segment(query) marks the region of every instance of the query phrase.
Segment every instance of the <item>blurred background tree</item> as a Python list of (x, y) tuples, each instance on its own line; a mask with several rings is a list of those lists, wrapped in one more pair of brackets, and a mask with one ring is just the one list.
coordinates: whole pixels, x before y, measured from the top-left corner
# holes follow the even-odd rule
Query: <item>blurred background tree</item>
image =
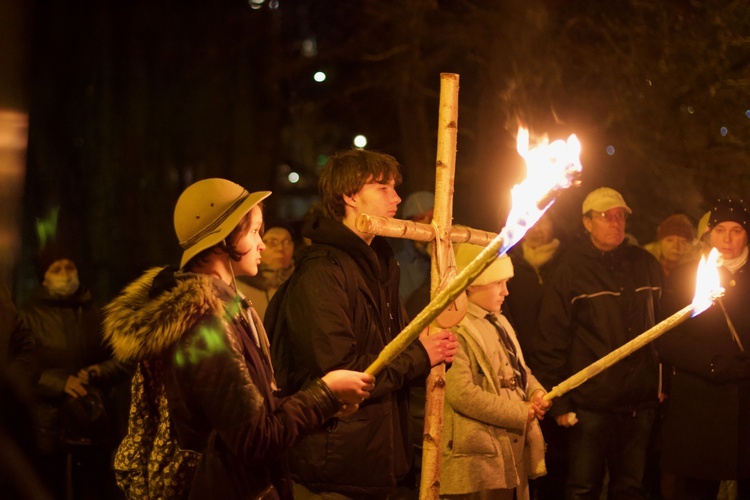
[(38, 246), (37, 227), (53, 227), (59, 236), (73, 240), (87, 258), (81, 268), (100, 297), (109, 297), (146, 267), (176, 262), (180, 250), (173, 237), (171, 213), (178, 194), (189, 184), (204, 177), (224, 176), (253, 189), (273, 189), (266, 214), (270, 218), (298, 220), (315, 200), (317, 175), (329, 154), (352, 146), (355, 135), (366, 136), (368, 148), (394, 154), (403, 164), (402, 198), (414, 190), (433, 189), (440, 72), (454, 72), (461, 76), (454, 222), (498, 231), (510, 204), (509, 188), (526, 174), (515, 149), (515, 134), (520, 123), (555, 140), (576, 132), (583, 145), (584, 187), (566, 193), (553, 208), (560, 225), (572, 233), (580, 226), (579, 202), (589, 190), (604, 184), (622, 191), (635, 213), (628, 230), (644, 243), (653, 239), (657, 223), (670, 213), (683, 212), (696, 221), (718, 194), (749, 194), (750, 109), (747, 98), (750, 82), (750, 3), (741, 0), (665, 1), (630, 0), (561, 2), (554, 0), (350, 0), (223, 0), (219, 2), (150, 0), (103, 0), (98, 2), (37, 0), (27, 6), (29, 134), (22, 248), (15, 282), (18, 295), (30, 288), (29, 263)]

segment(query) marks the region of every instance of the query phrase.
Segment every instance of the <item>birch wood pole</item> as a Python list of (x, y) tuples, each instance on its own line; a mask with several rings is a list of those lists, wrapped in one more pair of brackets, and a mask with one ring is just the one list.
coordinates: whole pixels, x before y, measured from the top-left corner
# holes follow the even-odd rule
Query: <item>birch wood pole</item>
[[(414, 221), (382, 217), (365, 214), (360, 214), (357, 219), (356, 224), (357, 229), (365, 233), (378, 235), (386, 237), (407, 239), (426, 242), (436, 240), (435, 227), (430, 224), (419, 223)], [(451, 227), (449, 238), (452, 243), (470, 243), (481, 246), (488, 246), (499, 234), (469, 227), (462, 226), (460, 227)]]
[[(431, 263), (431, 298), (435, 297), (448, 268), (448, 264), (454, 261), (450, 236), (451, 232), (457, 134), (459, 74), (442, 73), (441, 78), (436, 165), (436, 181), (433, 223), (436, 232)], [(445, 363), (440, 363), (431, 370), (426, 382), (426, 397), (422, 463), (420, 489), (420, 499), (438, 499), (440, 490), (442, 431), (445, 384)], [(435, 332), (436, 327), (433, 323), (429, 329), (431, 335)]]
[(690, 317), (694, 309), (693, 303), (685, 307), (643, 333), (564, 380), (543, 396), (544, 400), (548, 401), (561, 396), (572, 390), (634, 352), (680, 324)]

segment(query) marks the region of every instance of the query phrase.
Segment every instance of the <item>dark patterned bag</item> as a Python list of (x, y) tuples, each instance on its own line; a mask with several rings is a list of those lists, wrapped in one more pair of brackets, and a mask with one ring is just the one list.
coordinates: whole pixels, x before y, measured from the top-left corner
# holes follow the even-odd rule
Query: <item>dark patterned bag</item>
[(167, 400), (163, 386), (156, 374), (160, 372), (157, 367), (143, 361), (138, 366), (133, 376), (131, 388), (131, 403), (127, 435), (119, 446), (115, 458), (115, 468), (118, 484), (128, 499), (180, 499), (187, 498), (195, 471), (201, 458), (201, 453), (180, 448), (169, 416)]

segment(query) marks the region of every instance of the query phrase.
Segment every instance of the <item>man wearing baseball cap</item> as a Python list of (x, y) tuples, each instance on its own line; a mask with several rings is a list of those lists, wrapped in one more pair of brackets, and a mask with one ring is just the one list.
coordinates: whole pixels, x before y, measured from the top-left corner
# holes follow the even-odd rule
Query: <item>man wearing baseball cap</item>
[[(582, 203), (582, 221), (585, 233), (571, 244), (569, 251), (564, 255), (544, 291), (540, 315), (540, 339), (536, 353), (537, 377), (545, 387), (552, 387), (634, 338), (654, 325), (658, 315), (662, 281), (659, 263), (646, 250), (630, 244), (625, 236), (626, 221), (632, 211), (619, 192), (607, 186), (591, 191)], [(647, 450), (658, 401), (658, 359), (653, 346), (646, 346), (557, 400), (549, 413), (561, 426), (569, 428), (569, 462), (565, 498), (600, 498), (605, 469), (609, 471), (608, 498), (645, 498), (644, 478)]]

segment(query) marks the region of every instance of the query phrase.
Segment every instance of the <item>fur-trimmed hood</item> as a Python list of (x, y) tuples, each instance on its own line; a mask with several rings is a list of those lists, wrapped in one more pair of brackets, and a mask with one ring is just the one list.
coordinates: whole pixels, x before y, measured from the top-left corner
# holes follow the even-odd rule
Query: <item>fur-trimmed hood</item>
[[(125, 287), (121, 294), (105, 307), (104, 330), (105, 341), (110, 344), (117, 359), (123, 361), (139, 361), (147, 357), (160, 354), (176, 343), (181, 336), (207, 315), (223, 315), (224, 307), (216, 280), (206, 275), (189, 273), (173, 273), (169, 268), (153, 268), (144, 273), (141, 277)], [(154, 289), (155, 281), (163, 280), (164, 275), (169, 285), (158, 292)]]

